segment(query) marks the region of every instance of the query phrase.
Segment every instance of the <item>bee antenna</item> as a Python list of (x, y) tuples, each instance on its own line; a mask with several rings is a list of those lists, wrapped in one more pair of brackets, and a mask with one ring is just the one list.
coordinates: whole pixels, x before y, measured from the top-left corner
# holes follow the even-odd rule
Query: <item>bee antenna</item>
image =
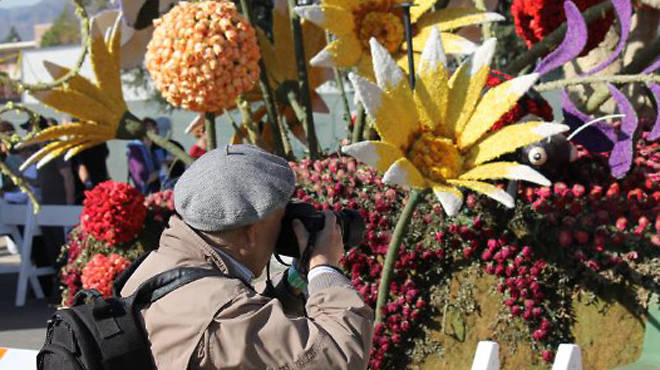
[(568, 142), (569, 141), (573, 138), (579, 133), (583, 130), (592, 125), (595, 123), (603, 121), (612, 118), (622, 118), (626, 116), (622, 114), (611, 114), (613, 115), (608, 115), (600, 117), (585, 123), (578, 128), (570, 134), (567, 138)]

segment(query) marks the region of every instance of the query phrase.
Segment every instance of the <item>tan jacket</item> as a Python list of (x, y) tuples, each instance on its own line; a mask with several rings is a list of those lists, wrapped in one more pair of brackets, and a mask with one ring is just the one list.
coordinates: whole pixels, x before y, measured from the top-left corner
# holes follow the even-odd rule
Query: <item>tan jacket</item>
[(130, 278), (121, 292), (123, 296), (132, 294), (143, 281), (156, 274), (177, 267), (197, 267), (214, 268), (223, 272), (228, 277), (210, 277), (197, 280), (170, 293), (142, 311), (151, 349), (158, 369), (306, 369), (366, 369), (372, 341), (373, 312), (361, 299), (345, 277), (330, 273), (324, 273), (313, 279), (308, 287), (309, 295), (305, 306), (307, 317), (296, 311), (296, 303), (301, 301), (286, 293), (284, 282), (277, 283), (274, 291), (275, 299), (256, 293), (250, 285), (236, 278), (236, 271), (231, 271), (227, 262), (193, 230), (177, 217), (171, 217), (169, 228), (162, 234), (159, 249), (151, 253)]

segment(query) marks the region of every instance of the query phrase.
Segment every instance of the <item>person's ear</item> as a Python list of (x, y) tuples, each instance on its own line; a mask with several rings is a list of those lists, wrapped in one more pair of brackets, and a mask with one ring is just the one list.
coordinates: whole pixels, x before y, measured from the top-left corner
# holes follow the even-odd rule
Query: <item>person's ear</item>
[(247, 243), (250, 248), (253, 249), (257, 246), (257, 224), (259, 223), (253, 223), (245, 228), (245, 236), (247, 240)]

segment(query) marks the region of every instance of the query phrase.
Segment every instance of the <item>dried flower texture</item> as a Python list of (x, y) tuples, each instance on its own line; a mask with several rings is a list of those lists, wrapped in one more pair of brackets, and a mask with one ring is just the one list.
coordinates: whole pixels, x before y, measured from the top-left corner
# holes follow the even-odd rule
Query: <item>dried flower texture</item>
[(514, 200), (503, 189), (482, 180), (512, 179), (550, 185), (550, 181), (530, 167), (515, 162), (491, 161), (516, 149), (567, 130), (567, 126), (546, 122), (528, 122), (511, 125), (490, 134), (491, 127), (512, 109), (537, 80), (538, 74), (521, 76), (494, 87), (481, 96), (487, 81), (496, 40), (490, 38), (464, 63), (450, 76), (439, 30), (433, 28), (421, 57), (415, 89), (411, 90), (403, 72), (397, 66), (387, 50), (375, 38), (371, 40), (373, 62), (376, 85), (356, 75), (350, 75), (353, 83), (380, 136), (381, 141), (365, 141), (342, 147), (343, 152), (354, 157), (384, 173), (383, 181), (388, 184), (403, 185), (419, 189), (431, 188), (449, 216), (456, 215), (463, 202), (463, 195), (459, 188), (467, 188), (487, 195), (512, 208)]
[[(511, 14), (513, 15), (516, 28), (516, 33), (524, 39), (528, 48), (539, 42), (563, 23), (566, 19), (566, 17), (563, 5), (564, 1), (548, 0), (514, 0), (511, 9)], [(603, 41), (604, 37), (614, 21), (614, 16), (612, 12), (608, 12), (606, 16), (595, 21), (589, 24), (589, 35), (587, 44), (583, 50), (581, 56), (585, 55)], [(572, 0), (581, 12), (594, 5), (603, 2), (603, 0)]]
[(87, 192), (81, 217), (81, 224), (84, 232), (91, 234), (98, 240), (104, 241), (112, 245), (118, 245), (132, 241), (143, 228), (146, 215), (146, 208), (144, 204), (144, 197), (134, 188), (127, 184), (110, 180), (100, 184), (92, 190)]
[(84, 289), (96, 289), (105, 298), (112, 296), (112, 290), (114, 279), (130, 265), (129, 260), (117, 254), (111, 254), (109, 257), (102, 254), (96, 254), (91, 260), (82, 270), (82, 285)]
[(146, 65), (158, 89), (166, 100), (176, 106), (199, 112), (217, 112), (234, 104), (235, 99), (239, 94), (250, 91), (259, 77), (259, 65), (260, 54), (255, 31), (237, 10), (233, 3), (226, 1), (205, 1), (195, 3), (181, 2), (165, 15), (154, 22), (156, 27), (146, 53)]

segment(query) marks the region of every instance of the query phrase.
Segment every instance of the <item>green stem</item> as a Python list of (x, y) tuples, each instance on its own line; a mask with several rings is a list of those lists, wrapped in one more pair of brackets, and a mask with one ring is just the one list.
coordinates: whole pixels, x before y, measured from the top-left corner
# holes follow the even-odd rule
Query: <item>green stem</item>
[(280, 130), (282, 133), (283, 144), (284, 152), (284, 157), (290, 160), (294, 160), (295, 158), (290, 140), (289, 139), (286, 128), (284, 126), (286, 120), (283, 116), (278, 123), (280, 126)]
[(422, 198), (423, 190), (414, 189), (410, 193), (409, 198), (407, 203), (398, 220), (392, 235), (392, 238), (389, 244), (384, 263), (378, 291), (376, 310), (376, 317), (375, 324), (380, 323), (383, 317), (382, 310), (386, 303), (389, 296), (389, 286), (392, 278), (394, 267), (394, 263), (398, 255), (398, 251), (407, 228), (412, 218), (413, 213), (417, 205)]
[(206, 151), (210, 151), (216, 148), (217, 146), (216, 128), (215, 123), (215, 114), (210, 112), (205, 112), (205, 132), (206, 136), (207, 146)]
[(297, 75), (299, 87), (299, 94), (301, 102), (304, 108), (305, 114), (302, 124), (306, 134), (310, 156), (313, 159), (318, 159), (320, 155), (319, 145), (315, 130), (312, 106), (310, 96), (310, 90), (307, 72), (307, 61), (304, 48), (301, 23), (300, 18), (294, 10), (296, 4), (296, 0), (288, 0), (292, 34), (293, 34), (294, 48), (296, 57)]
[[(491, 24), (490, 22), (486, 22), (481, 25), (483, 37), (483, 40), (486, 40), (492, 37), (492, 29)], [(484, 0), (474, 0), (474, 3), (476, 8), (485, 12), (488, 11)]]
[[(562, 41), (566, 33), (568, 23), (564, 22), (560, 26), (547, 36), (540, 42), (536, 44), (526, 53), (522, 55), (508, 65), (506, 73), (513, 75), (516, 75), (528, 66), (532, 64), (539, 58), (547, 54), (558, 44)], [(582, 14), (587, 24), (603, 16), (604, 13), (611, 10), (613, 6), (610, 1), (605, 1), (586, 9)]]
[[(339, 90), (340, 94), (341, 101), (344, 109), (344, 114), (343, 116), (347, 126), (351, 124), (351, 111), (348, 99), (346, 93), (344, 85), (344, 75), (341, 70), (337, 68), (333, 68), (333, 71), (336, 85)], [(330, 33), (326, 31), (326, 38), (328, 44), (332, 41)]]
[(597, 76), (592, 76), (564, 79), (540, 84), (535, 87), (536, 91), (541, 92), (564, 88), (568, 86), (584, 84), (607, 83), (607, 82), (611, 83), (620, 84), (636, 82), (653, 82), (660, 83), (660, 75), (646, 74), (638, 74), (636, 75), (619, 75)]
[(365, 127), (366, 117), (366, 111), (362, 102), (358, 102), (356, 112), (356, 121), (355, 125), (353, 129), (352, 138), (352, 143), (356, 143), (363, 140), (363, 131)]
[[(639, 73), (653, 62), (660, 54), (660, 37), (654, 40), (650, 45), (641, 49), (635, 59), (628, 65), (623, 68), (621, 72), (623, 74), (635, 74)], [(590, 96), (586, 104), (586, 110), (590, 113), (595, 112), (609, 97), (609, 90), (603, 87), (601, 88), (595, 89), (594, 93)]]
[(251, 144), (256, 145), (261, 147), (260, 138), (260, 133), (258, 132), (258, 128), (253, 116), (250, 103), (246, 100), (244, 95), (240, 95), (237, 100), (237, 106), (241, 115), (242, 125), (246, 127), (248, 132), (248, 137)]
[(190, 156), (183, 150), (165, 138), (151, 131), (146, 131), (146, 136), (152, 141), (160, 147), (166, 150), (183, 162), (188, 166), (194, 162), (194, 159)]
[(299, 103), (299, 99), (298, 92), (294, 89), (289, 89), (286, 93), (287, 99), (298, 121), (303, 122), (306, 114), (304, 107)]
[[(281, 131), (278, 118), (279, 116), (274, 100), (273, 93), (269, 83), (266, 66), (262, 58), (259, 62), (260, 72), (260, 77), (259, 86), (265, 102), (268, 120), (270, 121), (273, 134), (274, 150), (274, 154), (281, 156), (285, 156), (285, 152), (283, 144), (283, 136), (287, 134)], [(252, 12), (249, 0), (241, 0), (241, 6), (244, 15), (249, 24), (253, 24), (252, 17)], [(260, 44), (260, 49), (263, 50), (263, 48)]]

